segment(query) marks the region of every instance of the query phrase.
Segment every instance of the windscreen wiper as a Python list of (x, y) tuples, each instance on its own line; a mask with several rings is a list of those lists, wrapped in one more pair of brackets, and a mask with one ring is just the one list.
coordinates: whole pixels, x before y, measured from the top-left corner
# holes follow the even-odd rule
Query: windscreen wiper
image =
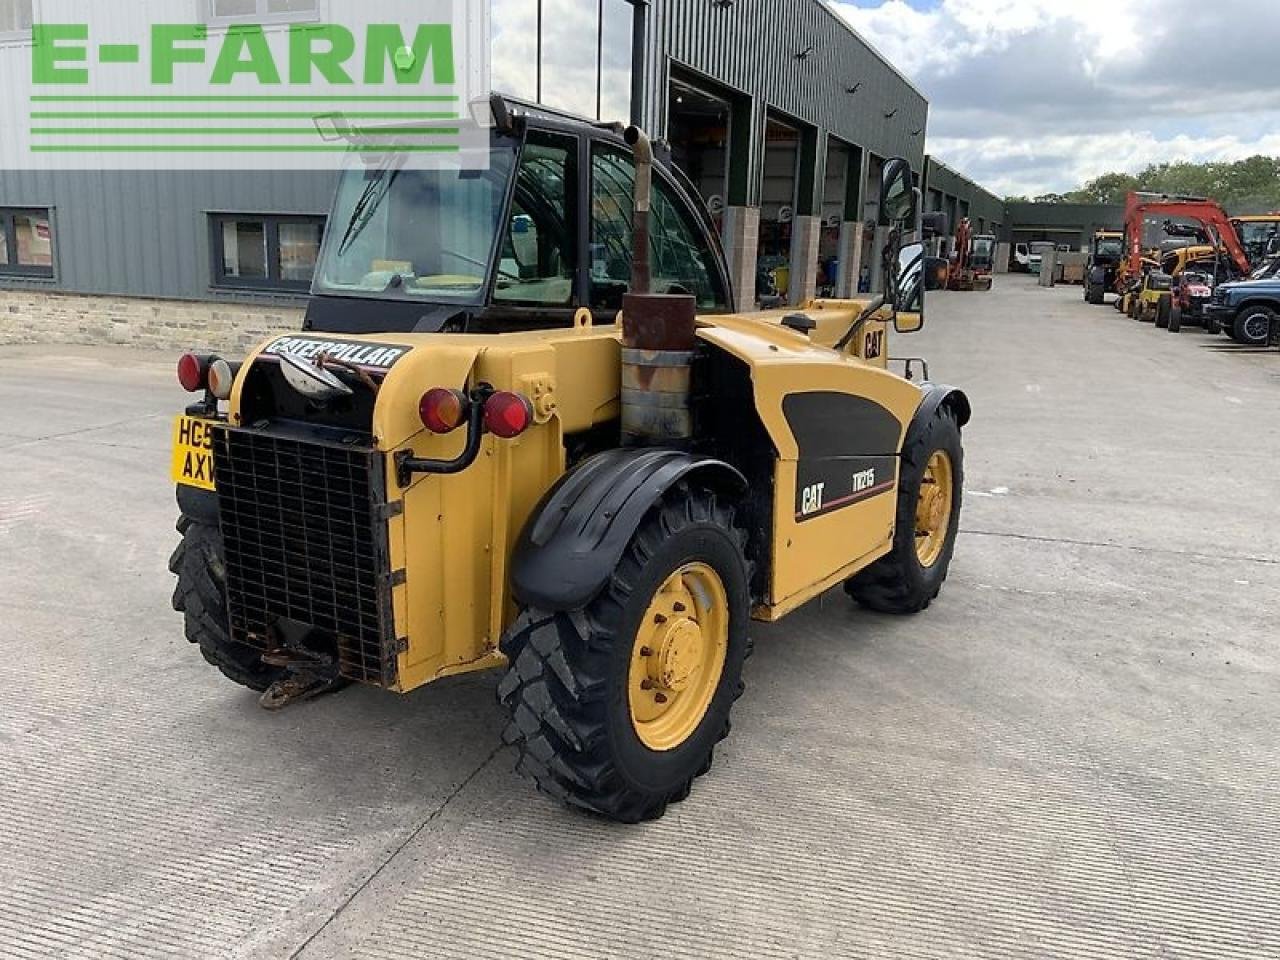
[(337, 252), (338, 257), (344, 255), (370, 222), (400, 171), (396, 170), (389, 173), (383, 172), (375, 179), (370, 181), (364, 189), (353, 211), (352, 216)]

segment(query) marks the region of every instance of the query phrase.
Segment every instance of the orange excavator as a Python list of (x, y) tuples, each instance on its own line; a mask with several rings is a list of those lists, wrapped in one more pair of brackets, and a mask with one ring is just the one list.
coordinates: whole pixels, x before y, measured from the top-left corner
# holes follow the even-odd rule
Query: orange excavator
[(1142, 193), (1131, 193), (1127, 199), (1125, 224), (1126, 256), (1117, 274), (1115, 292), (1123, 294), (1143, 274), (1144, 266), (1160, 260), (1160, 250), (1144, 247), (1147, 223), (1157, 218), (1188, 220), (1198, 223), (1208, 237), (1213, 248), (1222, 251), (1236, 275), (1247, 276), (1252, 270), (1250, 259), (1243, 246), (1236, 228), (1224, 209), (1215, 201), (1197, 197)]
[(947, 289), (955, 291), (988, 291), (992, 290), (996, 240), (994, 236), (974, 236), (970, 218), (963, 218), (958, 225), (955, 237), (955, 250), (951, 258), (948, 274)]

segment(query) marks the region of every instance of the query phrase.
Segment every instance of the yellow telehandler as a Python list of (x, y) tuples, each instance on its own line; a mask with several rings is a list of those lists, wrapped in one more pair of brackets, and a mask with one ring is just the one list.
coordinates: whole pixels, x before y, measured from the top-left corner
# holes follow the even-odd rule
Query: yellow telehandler
[(641, 131), (551, 116), (495, 98), (486, 169), (411, 169), (395, 154), (356, 164), (340, 182), (304, 330), (268, 340), (240, 361), (190, 353), (179, 362), (179, 380), (198, 397), (175, 423), (173, 459), (183, 538), (171, 562), (187, 635), (208, 661), (274, 709), (355, 681), (404, 694), (445, 677), (489, 669), (506, 672), (497, 689), (520, 770), (552, 797), (622, 822), (656, 819), (708, 770), (740, 693), (751, 619), (775, 622), (835, 586), (874, 611), (919, 614), (939, 595), (955, 549), (963, 485), (962, 431), (971, 409), (963, 392), (930, 382), (924, 361), (908, 361), (904, 376), (889, 371), (888, 330), (917, 331), (923, 325), (926, 278), (939, 272), (924, 254), (919, 193), (906, 160), (887, 163), (881, 189), (887, 292), (869, 302), (812, 301), (802, 309), (738, 314), (715, 227), (691, 185)]

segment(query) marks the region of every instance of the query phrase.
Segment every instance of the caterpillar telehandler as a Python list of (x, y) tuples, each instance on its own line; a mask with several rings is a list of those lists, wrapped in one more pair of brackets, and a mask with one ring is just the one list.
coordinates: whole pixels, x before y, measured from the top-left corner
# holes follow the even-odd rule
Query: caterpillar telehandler
[(276, 708), (355, 681), (403, 694), (445, 677), (491, 669), (506, 671), (497, 688), (519, 769), (550, 796), (623, 823), (657, 818), (708, 770), (742, 689), (750, 620), (776, 621), (835, 586), (872, 611), (919, 614), (939, 595), (956, 545), (963, 481), (962, 429), (972, 414), (962, 391), (931, 383), (923, 360), (906, 361), (905, 376), (888, 370), (888, 333), (922, 327), (926, 278), (937, 271), (918, 240), (926, 224), (907, 161), (888, 162), (881, 189), (887, 293), (868, 302), (812, 301), (802, 309), (735, 314), (726, 264), (711, 218), (665, 150), (637, 130), (561, 118), (494, 98), (486, 169), (407, 169), (398, 155), (366, 156), (341, 179), (303, 331), (269, 340), (240, 361), (191, 353), (179, 361), (179, 380), (197, 399), (175, 423), (173, 461), (183, 536), (171, 563), (187, 636), (211, 664)]

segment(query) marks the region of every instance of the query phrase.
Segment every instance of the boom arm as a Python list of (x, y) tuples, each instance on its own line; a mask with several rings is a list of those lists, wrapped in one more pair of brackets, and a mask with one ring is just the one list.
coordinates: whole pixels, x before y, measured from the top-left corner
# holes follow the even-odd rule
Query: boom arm
[(1168, 200), (1145, 201), (1137, 194), (1129, 194), (1126, 212), (1126, 231), (1128, 239), (1127, 263), (1129, 276), (1136, 276), (1141, 272), (1143, 255), (1142, 243), (1146, 218), (1153, 216), (1178, 217), (1195, 220), (1205, 227), (1209, 234), (1218, 236), (1241, 275), (1247, 275), (1251, 269), (1250, 262), (1232, 222), (1219, 204), (1210, 200)]

